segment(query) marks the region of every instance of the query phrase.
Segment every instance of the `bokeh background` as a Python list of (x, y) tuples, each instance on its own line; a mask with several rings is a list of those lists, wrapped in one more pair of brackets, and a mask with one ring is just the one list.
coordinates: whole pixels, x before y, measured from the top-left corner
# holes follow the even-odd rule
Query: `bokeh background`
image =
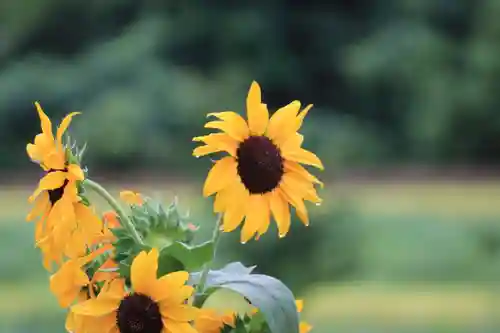
[(500, 328), (500, 119), (500, 0), (393, 0), (269, 1), (53, 0), (1, 0), (0, 5), (0, 237), (0, 331), (4, 333), (63, 332), (64, 313), (48, 290), (48, 277), (33, 246), (33, 226), (24, 222), (28, 197), (41, 173), (27, 158), (24, 147), (40, 129), (33, 103), (37, 99), (55, 122), (69, 111), (83, 111), (70, 128), (72, 137), (89, 146), (84, 160), (91, 176), (116, 193), (123, 187), (161, 197), (168, 204), (175, 194), (205, 234), (212, 228), (211, 201), (202, 199), (201, 186), (211, 161), (193, 158), (191, 137), (202, 134), (206, 113), (225, 110), (244, 112), (244, 100), (252, 79), (261, 84), (266, 102), (272, 110), (295, 99), (315, 104), (304, 125), (305, 146), (322, 157), (327, 169), (319, 175), (328, 185), (320, 192), (326, 201), (319, 207), (310, 206), (312, 225), (306, 230), (296, 222), (287, 238), (280, 240), (271, 231), (257, 243), (238, 245), (238, 235), (225, 235), (219, 264), (236, 258), (282, 280), (307, 302), (303, 316), (315, 326), (315, 333), (400, 333), (497, 332)]

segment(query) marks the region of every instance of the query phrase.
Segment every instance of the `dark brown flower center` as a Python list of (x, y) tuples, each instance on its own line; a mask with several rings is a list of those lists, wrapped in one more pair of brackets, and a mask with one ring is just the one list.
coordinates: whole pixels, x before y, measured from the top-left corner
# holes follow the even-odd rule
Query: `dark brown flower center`
[[(56, 189), (52, 190), (48, 190), (49, 197), (50, 203), (51, 201), (52, 206), (58, 201), (62, 198), (64, 191), (65, 187), (68, 183), (68, 179), (65, 179), (65, 180), (62, 186)], [(60, 170), (51, 169), (47, 172), (49, 173), (57, 171), (61, 171), (66, 172), (67, 170), (68, 169)]]
[(118, 328), (121, 333), (161, 333), (163, 326), (160, 312), (158, 304), (154, 302), (151, 298), (145, 295), (134, 293), (124, 298), (121, 302), (118, 309), (116, 319)]
[(271, 191), (278, 186), (284, 173), (283, 168), (283, 160), (279, 148), (268, 138), (264, 136), (251, 136), (241, 143), (237, 151), (238, 167), (238, 173), (244, 185), (251, 194), (263, 194)]

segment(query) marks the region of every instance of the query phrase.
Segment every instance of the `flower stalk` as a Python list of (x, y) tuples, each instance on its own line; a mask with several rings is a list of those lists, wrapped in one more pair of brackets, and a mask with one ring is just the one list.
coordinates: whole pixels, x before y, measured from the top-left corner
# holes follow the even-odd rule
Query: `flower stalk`
[(213, 245), (214, 250), (213, 254), (212, 259), (204, 265), (201, 273), (200, 280), (196, 288), (195, 298), (192, 304), (197, 307), (201, 307), (201, 303), (203, 298), (203, 294), (210, 269), (215, 259), (218, 245), (219, 241), (220, 241), (221, 231), (222, 214), (220, 212), (217, 216), (216, 223), (213, 231), (212, 238)]
[(144, 244), (142, 238), (135, 228), (132, 222), (126, 213), (120, 205), (110, 193), (106, 189), (96, 182), (89, 179), (84, 179), (84, 186), (88, 187), (107, 201), (110, 206), (114, 209), (120, 218), (122, 226), (129, 232), (131, 236), (137, 244)]

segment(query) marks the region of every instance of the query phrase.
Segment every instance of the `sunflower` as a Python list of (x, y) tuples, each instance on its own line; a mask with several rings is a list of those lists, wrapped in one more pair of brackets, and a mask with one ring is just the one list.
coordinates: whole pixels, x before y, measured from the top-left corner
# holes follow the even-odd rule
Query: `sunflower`
[(35, 240), (44, 255), (44, 265), (49, 271), (52, 261), (60, 263), (64, 255), (72, 257), (85, 254), (87, 244), (91, 243), (92, 239), (101, 234), (102, 226), (102, 221), (96, 216), (91, 208), (82, 203), (78, 193), (78, 183), (84, 179), (84, 173), (78, 164), (68, 162), (65, 149), (62, 143), (62, 136), (69, 125), (73, 116), (78, 113), (73, 113), (65, 117), (57, 131), (55, 139), (52, 133), (52, 125), (49, 118), (45, 114), (38, 103), (36, 103), (41, 122), (42, 132), (35, 137), (34, 144), (28, 144), (27, 151), (30, 158), (40, 164), (46, 173), (39, 183), (37, 188), (28, 200), (35, 204), (27, 217), (28, 221), (38, 219), (35, 231)]
[(277, 110), (270, 119), (267, 107), (261, 100), (261, 91), (258, 83), (252, 82), (246, 101), (248, 123), (237, 113), (229, 111), (208, 114), (218, 119), (207, 123), (204, 128), (218, 129), (222, 132), (194, 138), (193, 141), (201, 142), (206, 145), (194, 148), (193, 155), (198, 157), (213, 153), (222, 152), (229, 155), (218, 160), (209, 172), (203, 188), (203, 193), (205, 197), (215, 194), (214, 211), (223, 214), (223, 230), (229, 232), (235, 229), (244, 221), (241, 236), (243, 244), (254, 236), (264, 234), (269, 227), (271, 211), (277, 224), (280, 237), (284, 237), (290, 229), (290, 204), (294, 207), (297, 215), (305, 225), (309, 224), (308, 215), (304, 200), (319, 204), (321, 200), (316, 193), (315, 184), (323, 185), (319, 180), (308, 172), (301, 164), (314, 166), (323, 170), (323, 164), (316, 155), (302, 148), (303, 136), (298, 133), (304, 118), (313, 105), (309, 105), (300, 112), (300, 101), (295, 101)]
[(228, 326), (235, 327), (235, 311), (228, 311), (224, 314), (220, 314), (216, 311), (212, 309), (201, 309), (199, 314), (194, 322), (194, 327), (198, 333), (220, 333), (222, 328), (226, 325)]
[(195, 319), (199, 310), (185, 303), (193, 295), (193, 287), (185, 285), (190, 273), (183, 271), (176, 272), (157, 278), (158, 260), (158, 252), (155, 248), (148, 253), (143, 251), (134, 258), (131, 268), (131, 283), (132, 291), (126, 290), (124, 279), (115, 279), (102, 289), (97, 298), (88, 300), (73, 306), (71, 310), (81, 321), (81, 332), (128, 333), (196, 333), (190, 322)]

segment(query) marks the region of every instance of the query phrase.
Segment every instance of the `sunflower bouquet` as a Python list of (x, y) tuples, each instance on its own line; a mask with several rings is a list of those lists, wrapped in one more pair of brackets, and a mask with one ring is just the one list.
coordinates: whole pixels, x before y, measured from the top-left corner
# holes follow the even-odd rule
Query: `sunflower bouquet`
[[(204, 197), (214, 196), (215, 225), (211, 239), (201, 243), (193, 242), (198, 228), (180, 212), (176, 200), (168, 206), (134, 191), (122, 191), (116, 199), (102, 186), (90, 178), (82, 163), (85, 146), (79, 147), (65, 133), (78, 112), (70, 113), (61, 121), (54, 135), (51, 121), (39, 103), (35, 103), (41, 124), (41, 131), (27, 147), (29, 158), (43, 169), (44, 174), (29, 201), (34, 205), (26, 220), (35, 222), (35, 244), (42, 254), (44, 267), (51, 273), (49, 286), (62, 308), (67, 308), (66, 331), (75, 333), (308, 333), (312, 327), (299, 319), (303, 301), (296, 300), (288, 287), (276, 278), (254, 273), (254, 267), (247, 267), (236, 261), (216, 271), (211, 268), (221, 234), (234, 231), (241, 225), (241, 244), (256, 239), (268, 231), (272, 218), (276, 221), (279, 238), (285, 237), (291, 225), (291, 206), (304, 225), (309, 225), (308, 213), (304, 202), (321, 203), (315, 188), (323, 184), (305, 169), (302, 164), (323, 169), (322, 163), (316, 155), (302, 148), (303, 136), (298, 132), (311, 105), (301, 109), (301, 102), (295, 101), (277, 110), (270, 118), (267, 106), (262, 102), (259, 84), (252, 82), (246, 101), (247, 121), (237, 113), (229, 111), (208, 114), (212, 119), (204, 126), (219, 132), (193, 138), (203, 144), (192, 151), (196, 158), (214, 153), (220, 155), (208, 173), (203, 189)], [(234, 292), (248, 305), (245, 309), (210, 307), (210, 297), (223, 290)], [(91, 191), (97, 194), (112, 208), (99, 215), (89, 197)]]

